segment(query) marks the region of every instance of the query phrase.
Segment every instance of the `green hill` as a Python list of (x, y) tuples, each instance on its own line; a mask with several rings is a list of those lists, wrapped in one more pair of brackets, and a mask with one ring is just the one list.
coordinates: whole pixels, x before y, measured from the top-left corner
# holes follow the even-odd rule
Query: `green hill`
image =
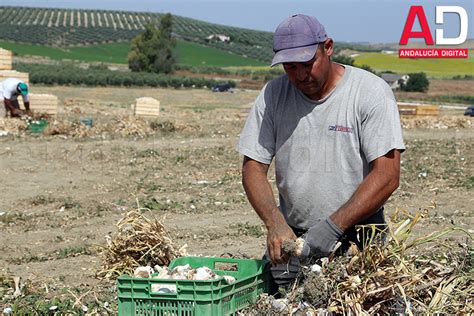
[[(13, 51), (17, 56), (38, 56), (50, 58), (56, 60), (62, 60), (66, 59), (83, 61), (88, 62), (100, 62), (122, 64), (127, 64), (127, 55), (130, 49), (130, 43), (119, 43), (99, 44), (87, 46), (60, 48), (54, 48), (46, 46), (16, 43), (0, 41), (0, 47), (6, 49)], [(217, 67), (238, 66), (262, 66), (266, 64), (257, 60), (237, 55), (214, 48), (200, 45), (192, 42), (178, 41), (177, 46), (175, 51), (177, 55), (177, 63), (192, 66), (213, 66)]]
[[(64, 48), (88, 45), (123, 42), (128, 42), (144, 29), (144, 25), (149, 23), (157, 24), (163, 14), (157, 13), (116, 11), (41, 8), (0, 6), (0, 40), (12, 42)], [(272, 59), (272, 37), (271, 33), (215, 24), (178, 16), (173, 16), (173, 34), (181, 41), (191, 42), (233, 53), (240, 56), (247, 57), (267, 63)], [(227, 43), (216, 40), (206, 40), (209, 35), (222, 34), (230, 37), (231, 42)]]
[[(163, 14), (159, 13), (98, 10), (89, 10), (0, 6), (0, 47), (12, 50), (19, 55), (32, 55), (43, 56), (55, 59), (68, 59), (116, 63), (125, 63), (131, 39), (142, 32), (146, 23), (157, 24)], [(215, 24), (179, 16), (173, 16), (173, 34), (178, 40), (176, 51), (179, 63), (194, 66), (202, 65), (222, 67), (231, 66), (267, 66), (272, 58), (272, 33)], [(361, 52), (355, 59), (355, 64), (360, 66), (366, 64), (377, 71), (388, 70), (400, 73), (425, 71), (430, 77), (451, 77), (457, 75), (473, 75), (474, 60), (471, 52), (471, 59), (400, 59), (395, 55), (387, 55), (379, 53), (381, 48), (387, 46), (368, 45), (339, 42), (335, 40), (336, 53), (345, 50)], [(228, 43), (217, 40), (207, 40), (208, 36), (218, 34), (226, 35), (231, 39)]]

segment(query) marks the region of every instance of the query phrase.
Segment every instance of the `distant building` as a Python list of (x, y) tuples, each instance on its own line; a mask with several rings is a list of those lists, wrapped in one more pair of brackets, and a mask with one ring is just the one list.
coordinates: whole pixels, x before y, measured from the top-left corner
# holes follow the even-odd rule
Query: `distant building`
[(402, 82), (405, 84), (406, 84), (409, 78), (408, 74), (402, 75), (390, 73), (383, 73), (380, 75), (382, 79), (386, 81), (393, 90), (398, 89), (400, 86), (400, 82)]
[(213, 41), (212, 40), (224, 42), (226, 43), (230, 42), (230, 36), (225, 35), (221, 34), (212, 34), (205, 38), (209, 41)]

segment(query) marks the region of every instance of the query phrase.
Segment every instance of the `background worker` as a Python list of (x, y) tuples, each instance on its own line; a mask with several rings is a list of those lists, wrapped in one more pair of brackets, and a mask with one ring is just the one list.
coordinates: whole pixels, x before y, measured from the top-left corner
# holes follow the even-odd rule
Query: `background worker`
[(28, 85), (24, 82), (16, 78), (8, 78), (0, 83), (0, 88), (4, 103), (6, 113), (5, 114), (6, 117), (10, 112), (11, 117), (20, 117), (24, 112), (20, 108), (18, 100), (18, 96), (22, 96), (25, 109), (27, 115), (31, 115), (29, 100), (28, 89)]
[[(404, 148), (397, 106), (392, 90), (382, 79), (371, 73), (357, 68), (332, 62), (333, 40), (327, 37), (326, 31), (316, 18), (304, 15), (294, 15), (282, 22), (276, 29), (273, 39), (274, 56), (272, 66), (282, 64), (286, 74), (269, 82), (263, 89), (255, 101), (240, 137), (237, 149), (243, 155), (242, 180), (248, 199), (267, 228), (267, 257), (272, 261), (273, 293), (278, 286), (288, 285), (296, 276), (300, 268), (300, 259), (327, 257), (333, 250), (339, 240), (347, 247), (350, 239), (361, 247), (364, 237), (357, 234), (355, 224), (376, 224), (385, 227), (383, 204), (399, 185), (400, 153)], [(302, 235), (305, 240), (302, 258), (291, 257), (282, 251), (282, 242)], [(275, 160), (276, 183), (279, 194), (279, 207), (276, 202), (267, 175), (270, 164)]]

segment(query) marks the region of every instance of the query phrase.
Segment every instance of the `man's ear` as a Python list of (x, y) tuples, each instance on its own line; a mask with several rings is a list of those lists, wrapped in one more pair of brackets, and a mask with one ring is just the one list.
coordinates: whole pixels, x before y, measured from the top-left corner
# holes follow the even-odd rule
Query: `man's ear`
[(324, 50), (325, 54), (329, 57), (331, 57), (333, 53), (333, 42), (332, 38), (328, 38), (324, 43)]

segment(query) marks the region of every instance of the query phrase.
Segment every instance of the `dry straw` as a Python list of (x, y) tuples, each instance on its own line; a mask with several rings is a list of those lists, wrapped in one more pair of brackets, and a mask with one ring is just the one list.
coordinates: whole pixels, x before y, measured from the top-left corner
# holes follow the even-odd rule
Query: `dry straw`
[(431, 129), (440, 129), (463, 128), (470, 128), (474, 127), (474, 119), (469, 117), (455, 116), (445, 116), (436, 118), (428, 117), (401, 117), (401, 124), (404, 129), (422, 128)]
[[(473, 256), (472, 235), (457, 226), (418, 237), (412, 236), (413, 227), (423, 218), (421, 212), (413, 216), (405, 214), (407, 218), (400, 221), (398, 213), (394, 215), (396, 224), (391, 224), (386, 243), (382, 244), (373, 240), (369, 240), (364, 250), (360, 251), (354, 245), (347, 255), (322, 264), (322, 273), (318, 274), (307, 269), (303, 270), (294, 286), (279, 300), (266, 296), (261, 298), (254, 307), (242, 314), (292, 315), (304, 312), (308, 315), (316, 315), (319, 311), (345, 315), (382, 314), (400, 313), (404, 314), (449, 313), (472, 313), (474, 309)], [(456, 242), (448, 243), (443, 239), (449, 234), (454, 234)], [(463, 236), (467, 236), (467, 243), (463, 242)], [(378, 229), (373, 226), (365, 229)]]
[[(180, 250), (176, 248), (162, 223), (154, 217), (148, 209), (141, 208), (128, 212), (117, 224), (117, 232), (115, 236), (107, 239), (107, 246), (103, 248), (102, 255), (103, 259), (102, 268), (98, 275), (104, 277), (111, 277), (126, 274), (133, 275), (133, 272), (136, 267), (149, 265), (153, 267), (156, 265), (168, 265), (175, 258), (180, 255)], [(144, 216), (147, 211), (150, 216)]]

